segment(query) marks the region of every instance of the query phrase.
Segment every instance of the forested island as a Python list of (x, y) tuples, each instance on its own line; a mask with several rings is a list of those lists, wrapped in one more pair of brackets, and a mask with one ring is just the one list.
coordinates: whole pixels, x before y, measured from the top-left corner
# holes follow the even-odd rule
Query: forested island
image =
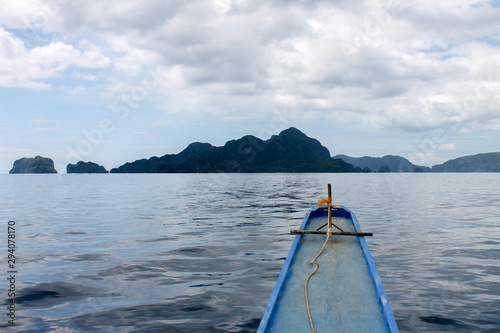
[(75, 164), (68, 163), (66, 170), (67, 174), (74, 173), (108, 173), (108, 171), (102, 166), (92, 162), (88, 162), (80, 161)]
[(442, 164), (433, 166), (432, 168), (432, 172), (500, 172), (500, 152), (496, 152), (494, 153), (488, 153), (478, 154), (470, 156), (466, 156), (455, 159), (450, 160)]
[(406, 159), (402, 157), (398, 156), (388, 155), (381, 157), (371, 157), (367, 156), (361, 157), (352, 157), (345, 155), (337, 155), (333, 157), (344, 160), (344, 161), (362, 169), (368, 172), (430, 172), (431, 168), (423, 166), (414, 165)]
[(362, 170), (340, 159), (332, 158), (328, 149), (317, 140), (307, 136), (296, 128), (289, 128), (265, 141), (254, 136), (248, 135), (236, 140), (228, 141), (223, 147), (215, 147), (208, 143), (192, 143), (184, 150), (178, 154), (167, 155), (134, 161), (123, 165), (117, 168), (111, 169), (110, 173), (194, 173), (227, 172), (233, 173), (244, 172), (256, 173), (269, 172), (362, 172)]
[(11, 174), (36, 173), (57, 173), (57, 170), (55, 169), (53, 159), (43, 157), (38, 155), (32, 158), (28, 158), (24, 157), (15, 161), (12, 169), (8, 172)]

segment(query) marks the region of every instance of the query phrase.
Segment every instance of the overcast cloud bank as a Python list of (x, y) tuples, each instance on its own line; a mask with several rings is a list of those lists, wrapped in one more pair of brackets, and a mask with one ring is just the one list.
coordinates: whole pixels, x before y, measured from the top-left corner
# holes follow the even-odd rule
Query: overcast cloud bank
[[(27, 155), (52, 155), (60, 166), (69, 162), (69, 151), (78, 152), (81, 159), (102, 161), (108, 167), (131, 159), (177, 152), (190, 141), (206, 141), (221, 144), (231, 138), (246, 134), (268, 136), (292, 125), (324, 143), (334, 154), (343, 153), (353, 156), (394, 154), (403, 156), (418, 164), (432, 165), (453, 157), (488, 151), (499, 151), (500, 116), (500, 9), (497, 1), (247, 1), (243, 0), (143, 1), (104, 1), (90, 4), (80, 0), (5, 0), (0, 5), (0, 94), (6, 102), (1, 108), (4, 120), (1, 149), (3, 173), (15, 159)], [(108, 125), (100, 138), (84, 135), (102, 127), (103, 120)]]

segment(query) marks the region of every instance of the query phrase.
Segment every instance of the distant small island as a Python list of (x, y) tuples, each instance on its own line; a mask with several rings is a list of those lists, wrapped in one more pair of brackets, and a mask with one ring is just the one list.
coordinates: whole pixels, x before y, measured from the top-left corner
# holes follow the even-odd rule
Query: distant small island
[(11, 174), (32, 174), (53, 173), (57, 173), (57, 170), (55, 169), (53, 159), (43, 157), (38, 155), (33, 158), (24, 157), (15, 161), (12, 169), (8, 172)]
[[(160, 157), (155, 156), (126, 163), (116, 168), (112, 168), (109, 173), (291, 173), (295, 172), (350, 173), (366, 173), (413, 172), (417, 173), (428, 172), (500, 172), (500, 152), (487, 153), (461, 157), (430, 168), (413, 164), (405, 158), (398, 156), (388, 155), (381, 157), (352, 157), (345, 155), (337, 155), (331, 157), (329, 150), (317, 140), (309, 137), (296, 128), (292, 127), (266, 140), (251, 135), (247, 135), (239, 139), (229, 141), (223, 146), (219, 147), (213, 146), (209, 143), (193, 142), (178, 154), (167, 154)], [(49, 158), (37, 156), (33, 158), (22, 158), (15, 161), (12, 170), (8, 173), (57, 173), (54, 167), (54, 162)], [(67, 164), (66, 173), (108, 173), (104, 167), (95, 163), (80, 161), (76, 164)]]
[(69, 163), (66, 168), (66, 172), (69, 174), (74, 173), (108, 173), (108, 171), (102, 166), (92, 162), (88, 162), (80, 161), (76, 163), (78, 164), (73, 164)]

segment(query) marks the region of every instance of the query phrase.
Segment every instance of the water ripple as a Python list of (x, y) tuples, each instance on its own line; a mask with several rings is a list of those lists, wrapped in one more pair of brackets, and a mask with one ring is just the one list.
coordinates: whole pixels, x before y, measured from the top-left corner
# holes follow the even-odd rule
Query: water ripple
[(500, 332), (500, 239), (499, 174), (298, 174), (138, 175), (0, 175), (4, 193), (1, 211), (5, 219), (17, 221), (19, 248), (19, 323), (12, 332), (255, 332), (293, 239), (288, 230), (299, 226), (306, 211), (314, 206), (318, 198), (325, 195), (327, 182), (333, 184), (334, 203), (342, 204), (355, 212), (363, 230), (375, 233), (367, 240), (401, 332)]

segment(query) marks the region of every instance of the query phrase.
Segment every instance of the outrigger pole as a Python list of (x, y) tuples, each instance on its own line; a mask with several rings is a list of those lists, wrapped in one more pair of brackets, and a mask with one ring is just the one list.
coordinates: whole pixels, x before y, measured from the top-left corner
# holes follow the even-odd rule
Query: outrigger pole
[[(326, 202), (328, 210), (328, 222), (324, 224), (316, 230), (290, 230), (290, 234), (326, 234), (329, 236), (334, 235), (357, 236), (363, 237), (366, 236), (373, 236), (373, 233), (357, 232), (346, 232), (336, 225), (337, 224), (332, 223), (332, 197), (331, 184), (328, 184), (328, 198)], [(341, 231), (339, 232), (332, 232), (332, 225)], [(319, 230), (328, 225), (327, 231), (323, 231)]]
[[(373, 236), (373, 233), (357, 232), (331, 232), (332, 235), (336, 235), (355, 236), (362, 236), (360, 237), (367, 236)], [(291, 235), (292, 234), (327, 234), (327, 231), (313, 230), (290, 230)]]

